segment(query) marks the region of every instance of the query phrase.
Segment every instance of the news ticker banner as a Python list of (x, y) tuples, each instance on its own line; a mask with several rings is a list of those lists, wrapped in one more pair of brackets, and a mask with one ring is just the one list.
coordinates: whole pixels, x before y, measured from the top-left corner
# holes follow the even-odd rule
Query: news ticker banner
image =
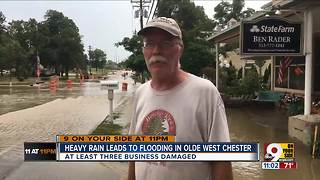
[[(68, 161), (259, 161), (259, 143), (248, 143), (212, 142), (208, 143), (188, 142), (175, 142), (174, 136), (105, 136), (57, 136), (56, 142), (50, 143), (25, 143), (25, 161), (38, 160), (45, 156), (49, 156), (45, 160)], [(53, 153), (55, 153), (55, 158), (53, 158)]]
[[(106, 135), (100, 136), (66, 136), (57, 136), (57, 142), (44, 142), (39, 143), (31, 142), (25, 142), (25, 161), (41, 161), (45, 160), (58, 161), (259, 161), (259, 143), (221, 143), (212, 142), (208, 143), (174, 142), (174, 136), (110, 136)], [(263, 156), (262, 169), (297, 169), (297, 162), (295, 162), (295, 154), (294, 143), (266, 143), (263, 147)]]
[(257, 143), (192, 143), (170, 142), (155, 143), (58, 143), (57, 161), (62, 161), (259, 161), (259, 148)]
[(262, 163), (262, 169), (297, 169), (298, 165), (296, 161), (295, 160), (295, 150), (294, 143), (267, 143), (265, 144), (264, 145), (264, 160)]

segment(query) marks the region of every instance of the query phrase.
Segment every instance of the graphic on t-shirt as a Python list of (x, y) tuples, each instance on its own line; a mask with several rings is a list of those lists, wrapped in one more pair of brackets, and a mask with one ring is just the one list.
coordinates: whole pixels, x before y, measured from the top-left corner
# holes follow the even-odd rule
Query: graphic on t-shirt
[(159, 109), (151, 112), (143, 119), (142, 128), (142, 133), (145, 135), (175, 135), (176, 133), (176, 127), (174, 119), (172, 115), (168, 112), (164, 110)]

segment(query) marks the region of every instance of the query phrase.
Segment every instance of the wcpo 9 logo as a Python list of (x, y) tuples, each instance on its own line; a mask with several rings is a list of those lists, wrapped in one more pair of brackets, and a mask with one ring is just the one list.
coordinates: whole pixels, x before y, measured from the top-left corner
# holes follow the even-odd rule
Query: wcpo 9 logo
[(264, 160), (268, 162), (272, 161), (273, 162), (294, 161), (294, 143), (266, 143), (268, 144), (264, 144)]

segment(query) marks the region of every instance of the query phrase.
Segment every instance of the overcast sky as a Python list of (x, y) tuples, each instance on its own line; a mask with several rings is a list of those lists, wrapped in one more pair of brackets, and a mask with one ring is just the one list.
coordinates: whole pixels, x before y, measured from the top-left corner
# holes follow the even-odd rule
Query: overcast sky
[[(131, 0), (118, 0), (84, 1), (75, 1), (71, 0), (67, 1), (42, 1), (39, 0), (35, 1), (0, 1), (0, 9), (6, 17), (7, 22), (14, 20), (27, 20), (30, 18), (34, 18), (38, 21), (43, 21), (45, 13), (48, 9), (51, 9), (59, 11), (74, 21), (78, 27), (86, 50), (90, 44), (94, 48), (99, 48), (106, 52), (108, 59), (112, 59), (114, 61), (120, 61), (126, 59), (130, 54), (121, 47), (117, 48), (113, 45), (120, 41), (125, 37), (131, 37), (134, 31), (139, 29), (139, 20), (134, 18), (134, 11), (136, 10), (131, 3)], [(205, 11), (209, 18), (213, 18), (214, 8), (221, 0), (201, 0), (199, 1), (194, 1), (196, 5), (200, 5), (204, 7)], [(247, 0), (245, 8), (250, 7), (259, 10), (261, 6), (271, 1), (272, 0)]]

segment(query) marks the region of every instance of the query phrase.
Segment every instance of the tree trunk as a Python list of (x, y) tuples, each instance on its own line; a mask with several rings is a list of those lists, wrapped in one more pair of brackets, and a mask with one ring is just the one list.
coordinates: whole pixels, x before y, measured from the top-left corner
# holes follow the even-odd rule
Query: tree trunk
[(55, 70), (55, 75), (60, 75), (59, 69), (57, 64), (54, 66)]
[(142, 82), (141, 81), (142, 84), (146, 82), (145, 81), (144, 71), (142, 71), (141, 74), (141, 80)]
[(65, 72), (67, 79), (69, 79), (68, 73), (69, 71), (69, 67), (67, 66), (66, 65)]
[(76, 68), (76, 79), (79, 79), (79, 68)]

